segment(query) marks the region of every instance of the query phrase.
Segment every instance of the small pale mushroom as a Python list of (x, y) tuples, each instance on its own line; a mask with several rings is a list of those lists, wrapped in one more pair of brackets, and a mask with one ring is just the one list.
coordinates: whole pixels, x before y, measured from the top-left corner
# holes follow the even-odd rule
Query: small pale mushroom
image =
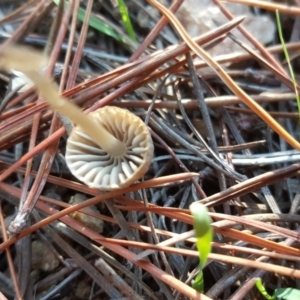
[(0, 53), (0, 67), (7, 69), (15, 69), (24, 73), (35, 85), (38, 91), (48, 102), (51, 107), (55, 110), (71, 119), (77, 125), (72, 131), (68, 139), (65, 158), (68, 166), (74, 176), (89, 186), (102, 190), (112, 190), (126, 187), (138, 180), (147, 172), (153, 157), (153, 142), (149, 131), (147, 127), (141, 119), (127, 110), (116, 107), (103, 107), (96, 111), (86, 115), (75, 105), (58, 94), (58, 90), (54, 85), (51, 79), (40, 74), (39, 70), (43, 67), (47, 61), (39, 52), (23, 47), (15, 47), (8, 47)]
[(116, 107), (107, 106), (89, 114), (101, 129), (102, 126), (110, 134), (123, 143), (120, 147), (116, 145), (110, 152), (104, 150), (80, 127), (82, 126), (76, 126), (72, 131), (67, 142), (66, 161), (72, 173), (80, 180), (84, 182), (88, 185), (99, 189), (108, 190), (116, 189), (130, 185), (143, 176), (148, 170), (152, 160), (153, 154), (153, 143), (148, 129), (139, 117), (136, 116), (127, 110)]

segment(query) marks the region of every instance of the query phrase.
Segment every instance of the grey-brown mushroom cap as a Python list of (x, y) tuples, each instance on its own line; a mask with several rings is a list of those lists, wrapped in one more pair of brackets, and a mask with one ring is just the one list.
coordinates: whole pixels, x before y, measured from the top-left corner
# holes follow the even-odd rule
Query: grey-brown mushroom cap
[(128, 187), (143, 176), (147, 172), (152, 161), (154, 148), (150, 132), (147, 127), (141, 119), (127, 110), (111, 106), (107, 106), (89, 114), (97, 123), (102, 125), (105, 129), (119, 140), (125, 143), (126, 147), (126, 151), (124, 155), (118, 157), (114, 157), (103, 150), (78, 126), (74, 127), (68, 139), (65, 156), (67, 165), (74, 176), (88, 186), (107, 191)]

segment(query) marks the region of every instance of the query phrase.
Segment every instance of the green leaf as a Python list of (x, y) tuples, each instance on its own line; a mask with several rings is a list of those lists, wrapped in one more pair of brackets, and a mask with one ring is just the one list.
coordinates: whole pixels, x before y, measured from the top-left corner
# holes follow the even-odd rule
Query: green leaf
[(195, 202), (190, 205), (190, 211), (194, 218), (194, 227), (196, 239), (197, 239), (196, 244), (199, 253), (200, 267), (200, 272), (197, 276), (193, 284), (193, 288), (200, 292), (204, 292), (204, 281), (202, 269), (203, 269), (206, 263), (208, 256), (211, 251), (211, 244), (213, 237), (213, 230), (211, 226), (212, 221), (208, 214), (207, 208), (203, 205), (197, 202)]
[(195, 202), (190, 205), (190, 211), (194, 218), (194, 225), (195, 235), (197, 239), (196, 245), (199, 253), (200, 265), (201, 271), (205, 265), (208, 256), (211, 251), (211, 244), (213, 237), (213, 231), (211, 225), (211, 218), (209, 217), (207, 208), (203, 205), (197, 202)]
[(200, 238), (208, 232), (211, 227), (211, 219), (209, 215), (208, 216), (208, 211), (206, 207), (200, 203), (196, 202), (194, 202), (189, 206), (192, 216), (193, 214), (194, 220), (194, 226), (196, 238)]
[(129, 16), (127, 7), (124, 2), (123, 0), (118, 0), (119, 12), (120, 10), (121, 17), (124, 24), (127, 32), (129, 36), (132, 40), (132, 41), (136, 43), (137, 41), (133, 28), (131, 23), (130, 16)]
[(279, 288), (275, 290), (274, 296), (276, 300), (299, 300), (300, 298), (300, 290), (292, 288)]
[(262, 283), (261, 278), (257, 278), (255, 283), (257, 288), (264, 297), (268, 300), (299, 300), (300, 298), (300, 290), (292, 288), (277, 288), (275, 291), (273, 296), (270, 296), (265, 289), (265, 288)]

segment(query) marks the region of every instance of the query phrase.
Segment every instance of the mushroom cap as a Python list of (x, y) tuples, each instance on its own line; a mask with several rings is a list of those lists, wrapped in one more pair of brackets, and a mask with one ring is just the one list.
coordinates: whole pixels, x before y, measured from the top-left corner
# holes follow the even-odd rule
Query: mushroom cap
[(75, 177), (89, 186), (105, 191), (114, 190), (126, 187), (130, 185), (142, 177), (148, 170), (153, 158), (153, 142), (149, 131), (147, 127), (141, 119), (127, 110), (118, 107), (106, 106), (87, 115), (92, 118), (96, 123), (100, 124), (111, 134), (126, 145), (126, 151), (123, 156), (115, 157), (102, 150), (79, 126), (74, 127), (68, 139), (65, 158), (68, 166), (71, 172)]

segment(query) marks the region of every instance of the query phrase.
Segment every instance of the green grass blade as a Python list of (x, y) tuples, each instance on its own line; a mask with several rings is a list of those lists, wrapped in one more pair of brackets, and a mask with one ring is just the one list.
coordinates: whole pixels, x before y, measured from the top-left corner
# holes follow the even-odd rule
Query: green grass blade
[(276, 21), (278, 29), (278, 32), (280, 40), (283, 50), (284, 55), (287, 62), (290, 74), (294, 86), (296, 97), (298, 109), (299, 119), (300, 122), (300, 100), (297, 88), (297, 85), (294, 73), (292, 68), (291, 65), (288, 52), (284, 40), (282, 31), (280, 17), (279, 12), (276, 8)]
[[(89, 22), (89, 26), (97, 30), (98, 31), (110, 36), (119, 41), (127, 44), (126, 40), (111, 27), (104, 22), (95, 15), (93, 14), (91, 14)], [(84, 9), (80, 8), (79, 7), (78, 15), (78, 19), (81, 21), (83, 21), (85, 16), (86, 11)], [(57, 5), (59, 4), (60, 0), (53, 0), (53, 2)], [(68, 3), (69, 2), (66, 2), (66, 6)]]
[[(91, 14), (90, 18), (89, 23), (90, 26), (98, 31), (103, 33), (116, 39), (117, 40), (122, 41), (122, 39), (120, 35), (112, 28), (96, 16), (92, 14)], [(80, 8), (79, 7), (78, 15), (78, 19), (81, 21), (83, 21), (85, 16), (86, 11), (84, 9)]]
[(127, 7), (123, 0), (118, 0), (119, 12), (120, 10), (121, 17), (127, 32), (129, 36), (132, 40), (132, 41), (136, 43), (137, 41), (133, 28), (131, 23), (130, 16), (129, 16)]

